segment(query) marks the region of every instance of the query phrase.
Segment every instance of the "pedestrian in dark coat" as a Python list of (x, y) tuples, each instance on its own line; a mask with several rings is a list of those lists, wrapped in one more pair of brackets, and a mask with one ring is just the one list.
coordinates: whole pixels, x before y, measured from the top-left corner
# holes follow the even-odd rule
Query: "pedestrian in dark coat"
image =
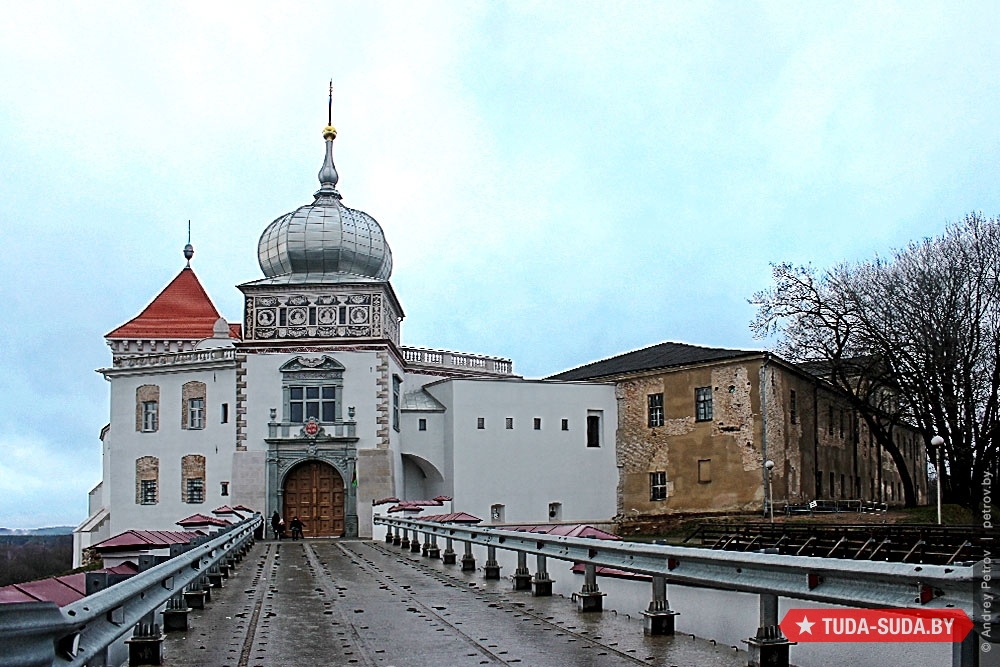
[(282, 522), (281, 518), (278, 512), (274, 511), (270, 521), (275, 539), (280, 539), (281, 536), (279, 531), (280, 525)]
[(304, 525), (297, 515), (295, 516), (290, 523), (291, 534), (293, 540), (301, 539), (303, 536), (303, 529)]

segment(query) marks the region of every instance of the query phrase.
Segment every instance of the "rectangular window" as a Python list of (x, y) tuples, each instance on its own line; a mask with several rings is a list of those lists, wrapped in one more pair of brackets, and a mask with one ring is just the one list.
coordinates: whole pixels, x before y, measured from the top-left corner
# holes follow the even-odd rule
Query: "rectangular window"
[(392, 388), (393, 386), (393, 427), (397, 432), (400, 431), (400, 398), (402, 379), (394, 374)]
[(664, 500), (667, 498), (666, 475), (666, 471), (650, 472), (650, 501), (657, 501)]
[(840, 482), (841, 486), (840, 489), (840, 494), (841, 498), (846, 498), (846, 479), (844, 474), (841, 474), (840, 478)]
[(287, 309), (283, 307), (278, 309), (278, 325), (283, 327), (287, 325)]
[(229, 482), (225, 482), (220, 482), (220, 496), (229, 496)]
[(204, 480), (199, 478), (187, 479), (186, 498), (186, 503), (204, 503)]
[(797, 424), (797, 415), (796, 392), (795, 390), (790, 390), (789, 397), (789, 406), (790, 424)]
[(188, 429), (204, 429), (204, 407), (205, 400), (202, 398), (193, 398), (188, 400)]
[(312, 305), (308, 310), (308, 318), (310, 326), (316, 326), (316, 308)]
[(514, 419), (511, 417), (509, 417), (505, 419), (505, 429), (509, 430), (513, 430), (514, 426)]
[(548, 516), (551, 521), (560, 521), (562, 518), (562, 503), (558, 502), (553, 502), (548, 504)]
[(709, 421), (713, 419), (712, 391), (711, 387), (701, 387), (695, 389), (696, 413), (696, 421)]
[(478, 417), (477, 420), (477, 429), (481, 430), (485, 429), (485, 418), (483, 417)]
[(142, 413), (143, 417), (142, 422), (143, 426), (142, 430), (145, 432), (155, 432), (158, 428), (158, 419), (157, 412), (158, 406), (157, 401), (146, 401), (142, 403)]
[(347, 310), (346, 306), (339, 306), (338, 311), (339, 324), (347, 324)]
[(540, 418), (535, 417), (533, 421), (533, 426), (534, 430), (541, 430), (541, 418)]
[(845, 428), (845, 413), (843, 409), (840, 409), (839, 414), (839, 436), (842, 440), (844, 438)]
[(855, 479), (854, 492), (857, 498), (861, 499), (862, 494), (861, 485), (861, 480), (860, 476), (856, 476)]
[(568, 431), (569, 429), (569, 420), (567, 419), (562, 419), (561, 422), (561, 430), (564, 431)]
[(495, 504), (491, 506), (491, 519), (492, 523), (503, 523), (505, 519), (505, 506), (502, 504)]
[(331, 423), (335, 421), (336, 414), (335, 387), (331, 386), (291, 386), (289, 390), (289, 422), (294, 423), (303, 423), (312, 418), (325, 423)]
[(421, 431), (426, 431), (427, 429), (427, 421), (425, 418), (422, 418), (418, 419), (418, 430)]
[(140, 482), (141, 504), (147, 505), (156, 504), (156, 487), (157, 483), (156, 480), (143, 480)]
[(829, 492), (829, 497), (833, 499), (836, 495), (835, 474), (832, 470), (829, 474), (829, 481), (830, 485)]
[(834, 408), (832, 404), (828, 406), (828, 435), (833, 437), (834, 433)]
[(663, 393), (647, 394), (648, 412), (648, 427), (658, 427), (663, 426), (664, 422), (663, 401)]
[(823, 493), (823, 476), (822, 471), (816, 471), (816, 498), (818, 499), (822, 497)]
[(601, 420), (600, 415), (594, 414), (589, 414), (587, 417), (587, 447), (601, 447)]
[(698, 483), (709, 483), (712, 481), (711, 474), (711, 459), (702, 459), (698, 461)]
[(221, 423), (228, 423), (229, 417), (229, 407), (228, 403), (221, 403)]

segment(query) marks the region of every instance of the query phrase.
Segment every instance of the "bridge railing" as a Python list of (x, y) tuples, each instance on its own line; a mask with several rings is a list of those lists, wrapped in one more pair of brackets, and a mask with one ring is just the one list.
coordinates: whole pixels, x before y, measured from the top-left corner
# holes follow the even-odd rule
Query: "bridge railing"
[(187, 587), (200, 581), (208, 572), (252, 543), (254, 531), (263, 521), (258, 514), (231, 527), (209, 540), (127, 579), (60, 608), (53, 602), (12, 603), (0, 605), (0, 662), (6, 666), (83, 666), (96, 661), (103, 665), (102, 655), (116, 641), (145, 621), (170, 599), (181, 595)]
[[(982, 606), (975, 602), (980, 577), (975, 566), (951, 566), (880, 562), (758, 553), (718, 551), (698, 548), (567, 537), (465, 525), (432, 523), (411, 519), (376, 516), (374, 522), (388, 527), (387, 541), (410, 543), (409, 534), (417, 541), (421, 535), (436, 548), (439, 537), (448, 541), (447, 555), (454, 541), (465, 542), (467, 558), (472, 558), (471, 545), (485, 546), (488, 554), (484, 569), (488, 578), (499, 578), (499, 568), (495, 559), (496, 548), (518, 552), (518, 570), (514, 575), (516, 589), (518, 575), (529, 577), (533, 585), (540, 579), (548, 579), (544, 560), (555, 559), (584, 564), (586, 577), (580, 594), (575, 594), (581, 611), (601, 609), (596, 568), (607, 568), (652, 576), (653, 591), (646, 624), (647, 634), (669, 634), (673, 632), (672, 614), (666, 599), (666, 583), (759, 594), (761, 598), (761, 617), (757, 637), (749, 640), (751, 655), (762, 664), (788, 664), (788, 643), (778, 626), (778, 596), (860, 608), (902, 608), (964, 611), (978, 626), (986, 620)], [(540, 570), (532, 578), (526, 568), (526, 555), (535, 555)], [(775, 662), (767, 662), (775, 652), (784, 656)], [(968, 641), (975, 640), (976, 632), (970, 632)], [(961, 667), (971, 663), (956, 661)]]

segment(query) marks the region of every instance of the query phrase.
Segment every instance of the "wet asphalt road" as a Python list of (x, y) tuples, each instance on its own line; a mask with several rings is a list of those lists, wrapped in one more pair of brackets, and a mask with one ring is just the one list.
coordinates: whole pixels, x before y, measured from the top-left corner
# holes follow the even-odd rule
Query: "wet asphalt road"
[(641, 616), (610, 612), (579, 614), (573, 601), (561, 596), (536, 598), (528, 592), (514, 592), (510, 580), (484, 581), (481, 571), (467, 572), (381, 542), (316, 539), (304, 541), (259, 542), (220, 589), (215, 589), (206, 609), (191, 612), (188, 632), (169, 633), (164, 647), (165, 665), (239, 667), (364, 665), (370, 667), (460, 667), (480, 665), (522, 665), (526, 667), (596, 667), (626, 665), (667, 665), (707, 667), (733, 667), (747, 665), (747, 653), (684, 635), (672, 637), (643, 637)]

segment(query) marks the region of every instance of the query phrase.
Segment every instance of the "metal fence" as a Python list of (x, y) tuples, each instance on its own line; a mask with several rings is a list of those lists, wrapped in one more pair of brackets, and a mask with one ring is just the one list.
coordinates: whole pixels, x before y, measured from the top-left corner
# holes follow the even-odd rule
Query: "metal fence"
[[(546, 557), (585, 565), (585, 582), (578, 597), (600, 595), (595, 576), (597, 567), (650, 575), (653, 586), (650, 608), (644, 615), (671, 614), (664, 591), (667, 583), (759, 594), (761, 598), (761, 620), (756, 642), (784, 650), (784, 659), (769, 664), (788, 664), (787, 642), (778, 627), (777, 598), (782, 597), (861, 608), (947, 609), (964, 611), (979, 627), (986, 620), (982, 606), (975, 603), (979, 579), (974, 566), (952, 566), (864, 561), (766, 553), (720, 551), (696, 548), (565, 537), (464, 525), (433, 523), (401, 518), (375, 517), (374, 522), (388, 527), (387, 539), (411, 544), (422, 536), (437, 551), (437, 539), (447, 539), (449, 552), (454, 541), (465, 543), (466, 556), (470, 558), (472, 544), (487, 548), (486, 572), (496, 568), (495, 549), (507, 549), (518, 553), (518, 569), (521, 576), (527, 576), (525, 556), (535, 555), (544, 575)], [(963, 667), (976, 664), (962, 657), (961, 645), (956, 651), (954, 665)], [(964, 644), (973, 644), (977, 635), (973, 631)], [(751, 656), (755, 655), (754, 638), (750, 639)], [(757, 659), (763, 659), (757, 646)]]
[(243, 553), (253, 541), (254, 531), (262, 522), (258, 514), (211, 537), (209, 541), (195, 546), (126, 580), (60, 608), (53, 602), (16, 603), (0, 605), (0, 662), (7, 667), (74, 666), (105, 663), (103, 657), (110, 646), (133, 630), (148, 637), (150, 633), (149, 621), (154, 613), (171, 599), (182, 597), (186, 588), (198, 585), (210, 572), (226, 565), (238, 553)]

